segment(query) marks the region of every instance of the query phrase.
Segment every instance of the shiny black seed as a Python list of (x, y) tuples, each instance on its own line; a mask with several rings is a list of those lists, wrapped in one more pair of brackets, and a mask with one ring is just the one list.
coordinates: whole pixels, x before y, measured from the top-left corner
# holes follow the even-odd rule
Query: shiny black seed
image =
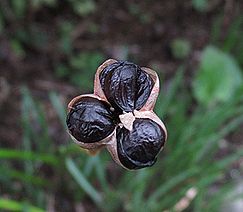
[(135, 109), (140, 110), (146, 102), (151, 92), (154, 83), (151, 77), (144, 71), (138, 66), (130, 62), (124, 61), (120, 61), (112, 64), (106, 67), (100, 74), (100, 80), (101, 86), (108, 100), (113, 107), (121, 113), (123, 111), (127, 112), (131, 112)]
[(84, 97), (77, 103), (73, 107), (69, 113), (68, 113), (66, 122), (68, 127), (68, 129), (72, 136), (77, 140), (84, 143), (92, 143), (97, 142), (105, 138), (113, 132), (115, 127), (115, 118), (113, 113), (110, 109), (110, 105), (108, 103), (89, 97)]
[(117, 144), (117, 150), (119, 159), (123, 166), (129, 169), (138, 169), (151, 166), (156, 162), (156, 158), (161, 148), (164, 144), (165, 140), (165, 133), (161, 126), (160, 126), (155, 122), (146, 118), (141, 119), (135, 119), (132, 131), (130, 131), (125, 128), (117, 128), (116, 132)]

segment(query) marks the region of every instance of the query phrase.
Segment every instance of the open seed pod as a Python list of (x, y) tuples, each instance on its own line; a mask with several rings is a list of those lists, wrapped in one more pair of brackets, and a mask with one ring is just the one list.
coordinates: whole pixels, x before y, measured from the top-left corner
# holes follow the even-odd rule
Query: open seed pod
[[(141, 69), (146, 75), (140, 78), (139, 84), (141, 84), (143, 79), (145, 84), (146, 80), (150, 81), (151, 86), (146, 90), (146, 86), (140, 86), (141, 92), (146, 93), (143, 95), (140, 94), (136, 104), (136, 100), (133, 100), (135, 103), (138, 107), (135, 109), (139, 109), (141, 106), (140, 110), (153, 110), (158, 96), (159, 90), (159, 80), (158, 76), (156, 72), (148, 68), (144, 67), (141, 68), (132, 63), (127, 62), (125, 61), (119, 62), (113, 59), (108, 59), (101, 65), (98, 68), (95, 75), (94, 88), (94, 94), (98, 96), (107, 102), (110, 95), (106, 96), (104, 92), (106, 91), (101, 87), (105, 87), (104, 85), (106, 80), (112, 81), (108, 75), (107, 80), (106, 76), (117, 68), (124, 72), (127, 70), (119, 67), (122, 67), (121, 63), (127, 63), (128, 65), (132, 66), (134, 73), (134, 69)], [(136, 90), (134, 93), (134, 87), (139, 87), (136, 82), (128, 84), (120, 84), (121, 87), (117, 87), (118, 91), (116, 91), (120, 94), (120, 98), (124, 93), (121, 92), (124, 91), (127, 93), (131, 92), (130, 93), (129, 99), (124, 101), (129, 102), (130, 99), (136, 95)], [(112, 84), (106, 83), (110, 85), (111, 90), (114, 89), (115, 82), (118, 85), (123, 79), (116, 80), (116, 78)], [(132, 76), (131, 72), (127, 74), (127, 77)], [(106, 92), (109, 88), (107, 85)], [(119, 90), (122, 86), (124, 89)], [(118, 75), (115, 76), (114, 78)]]
[(90, 153), (95, 153), (107, 143), (110, 139), (115, 128), (115, 118), (114, 113), (110, 110), (111, 106), (108, 103), (97, 96), (92, 94), (85, 95), (81, 95), (74, 98), (68, 105), (68, 113), (66, 122), (68, 127), (69, 133), (74, 141), (76, 143), (83, 148), (89, 150)]
[(97, 70), (95, 77), (94, 88), (94, 94), (83, 95), (76, 97), (69, 103), (68, 108), (67, 124), (69, 132), (75, 143), (91, 152), (95, 152), (105, 146), (112, 157), (118, 164), (127, 169), (138, 169), (151, 166), (156, 162), (157, 156), (163, 147), (167, 138), (167, 132), (163, 123), (153, 111), (154, 106), (159, 92), (159, 80), (157, 74), (153, 70), (146, 68), (142, 68), (130, 62), (124, 61), (118, 61), (110, 59), (102, 64)]

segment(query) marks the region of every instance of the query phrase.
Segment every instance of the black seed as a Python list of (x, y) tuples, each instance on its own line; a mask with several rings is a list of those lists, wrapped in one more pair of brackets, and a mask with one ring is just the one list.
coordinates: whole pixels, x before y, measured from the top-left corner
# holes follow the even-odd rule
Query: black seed
[(100, 74), (100, 80), (101, 86), (108, 100), (113, 107), (121, 113), (123, 111), (127, 112), (131, 112), (135, 109), (140, 110), (146, 102), (151, 92), (154, 83), (150, 76), (138, 66), (130, 62), (124, 61), (120, 61), (112, 64), (106, 67)]
[(165, 140), (165, 133), (163, 129), (155, 122), (149, 119), (145, 118), (143, 119), (135, 119), (133, 125), (133, 129), (134, 130), (130, 131), (125, 128), (117, 128), (116, 132), (117, 144), (117, 148), (118, 156), (120, 161), (126, 168), (131, 169), (138, 169), (151, 166), (156, 162), (156, 158), (161, 148), (164, 144)]
[(83, 97), (79, 102), (75, 104), (69, 113), (66, 121), (68, 128), (71, 134), (79, 141), (85, 143), (92, 143), (97, 142), (105, 138), (113, 132), (115, 127), (115, 118), (113, 113), (110, 109), (110, 105), (108, 103), (96, 99), (91, 97)]

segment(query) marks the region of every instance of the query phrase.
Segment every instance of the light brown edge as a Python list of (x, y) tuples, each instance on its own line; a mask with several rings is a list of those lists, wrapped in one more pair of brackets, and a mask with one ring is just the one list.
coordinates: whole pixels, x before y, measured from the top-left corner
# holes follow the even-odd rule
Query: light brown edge
[(118, 61), (113, 59), (109, 59), (107, 60), (98, 67), (95, 75), (94, 84), (94, 94), (98, 96), (102, 99), (106, 101), (107, 101), (107, 99), (104, 93), (102, 88), (101, 87), (99, 76), (101, 72), (105, 68), (110, 65)]
[(153, 110), (157, 99), (159, 94), (159, 78), (156, 72), (151, 69), (146, 67), (142, 67), (141, 69), (147, 73), (152, 79), (154, 81), (154, 85), (152, 89), (148, 99), (147, 100), (145, 104), (139, 111), (144, 111)]

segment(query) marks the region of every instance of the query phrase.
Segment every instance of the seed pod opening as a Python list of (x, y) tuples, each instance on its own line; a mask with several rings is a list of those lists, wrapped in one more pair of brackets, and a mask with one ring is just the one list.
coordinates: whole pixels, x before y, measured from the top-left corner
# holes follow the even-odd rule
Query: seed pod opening
[(84, 97), (79, 99), (79, 101), (73, 104), (68, 114), (66, 122), (70, 133), (77, 141), (84, 143), (93, 143), (98, 142), (110, 135), (114, 131), (115, 127), (115, 121), (116, 119), (113, 113), (110, 109), (111, 106), (107, 102), (90, 97)]
[(117, 61), (105, 67), (101, 72), (99, 76), (100, 84), (103, 91), (106, 97), (109, 102), (117, 111), (123, 112), (130, 112), (141, 109), (145, 104), (151, 93), (154, 83), (153, 79), (144, 71), (138, 66), (130, 62), (122, 61)]
[(163, 122), (159, 118), (153, 111), (154, 106), (159, 92), (159, 79), (157, 73), (150, 69), (145, 67), (141, 68), (133, 63), (125, 61), (118, 61), (110, 59), (99, 66), (96, 72), (94, 84), (94, 94), (81, 95), (72, 99), (68, 106), (67, 125), (70, 134), (75, 143), (92, 153), (95, 153), (104, 147), (108, 150), (115, 162), (127, 169), (133, 170), (151, 166), (156, 162), (158, 154), (163, 147), (167, 137), (167, 132)]
[(136, 118), (133, 123), (133, 127), (132, 132), (123, 127), (121, 128), (118, 127), (116, 131), (117, 148), (117, 152), (119, 160), (122, 165), (128, 169), (138, 169), (151, 166), (156, 162), (156, 158), (158, 153), (159, 153), (165, 142), (166, 137), (166, 133), (160, 125), (154, 121), (150, 119), (146, 118)]

